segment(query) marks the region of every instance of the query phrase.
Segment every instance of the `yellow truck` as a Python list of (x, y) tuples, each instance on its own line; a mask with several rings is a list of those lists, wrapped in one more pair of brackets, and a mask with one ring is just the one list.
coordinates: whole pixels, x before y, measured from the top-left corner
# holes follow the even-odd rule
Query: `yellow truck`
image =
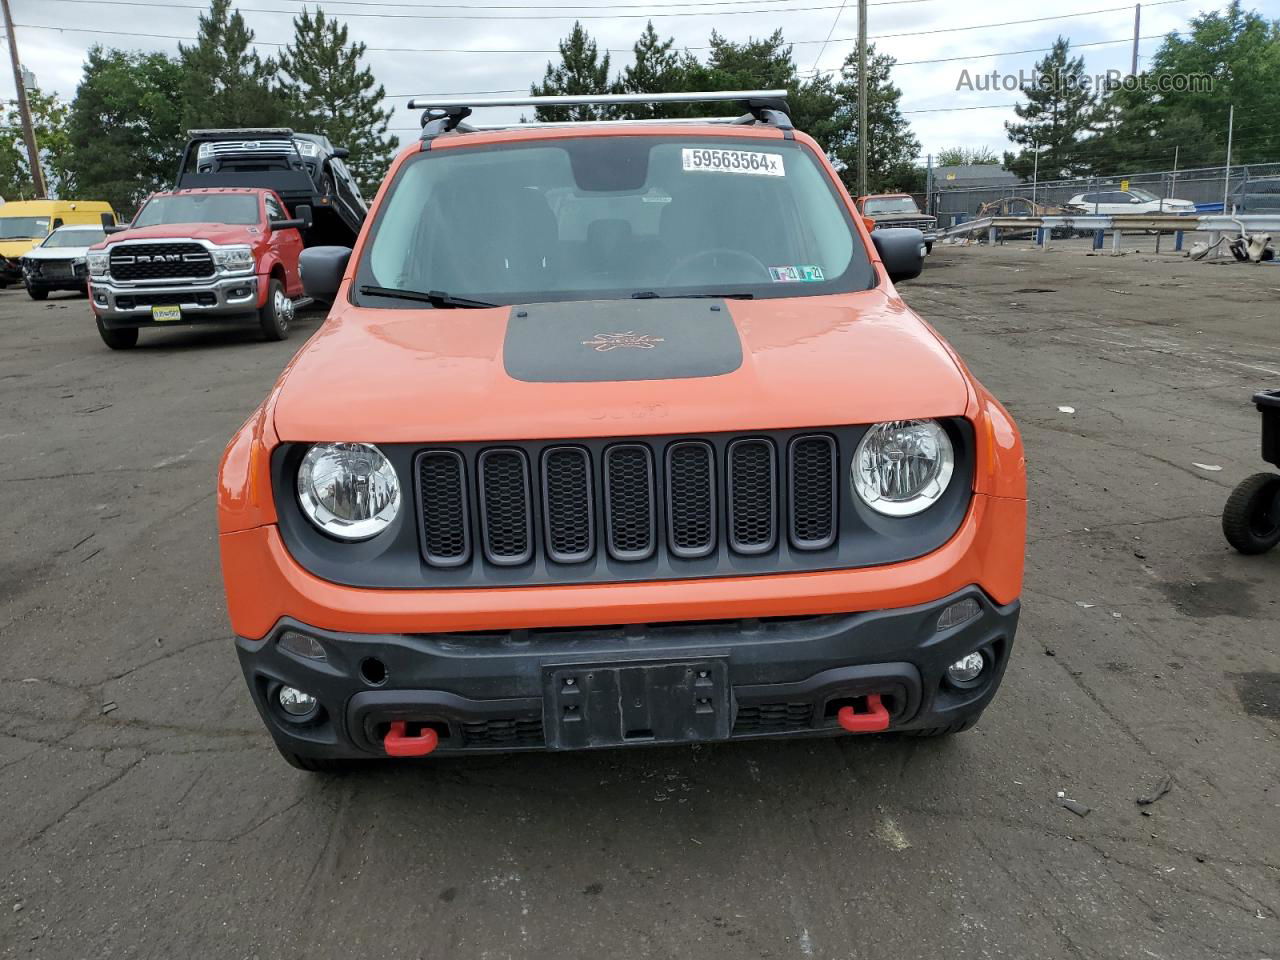
[(0, 206), (0, 288), (21, 279), (20, 259), (55, 229), (64, 225), (83, 224), (110, 226), (116, 224), (116, 216), (109, 203), (101, 201), (45, 200), (9, 201)]

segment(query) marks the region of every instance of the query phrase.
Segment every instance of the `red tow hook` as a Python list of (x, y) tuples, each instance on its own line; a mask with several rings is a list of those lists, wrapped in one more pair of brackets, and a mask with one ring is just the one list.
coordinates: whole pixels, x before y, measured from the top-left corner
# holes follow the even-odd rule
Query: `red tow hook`
[(438, 733), (433, 729), (424, 727), (418, 736), (412, 737), (406, 736), (407, 723), (403, 721), (396, 721), (392, 722), (383, 743), (387, 754), (394, 757), (419, 757), (429, 755), (438, 746)]
[(882, 703), (880, 694), (870, 694), (866, 697), (867, 705), (867, 713), (856, 713), (852, 705), (841, 707), (837, 714), (838, 723), (843, 729), (851, 733), (879, 732), (889, 728), (890, 714)]

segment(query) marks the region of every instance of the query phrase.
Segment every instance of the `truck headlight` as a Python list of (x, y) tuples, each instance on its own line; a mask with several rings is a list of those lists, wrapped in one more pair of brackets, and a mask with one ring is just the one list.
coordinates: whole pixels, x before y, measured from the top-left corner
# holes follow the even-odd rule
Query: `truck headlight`
[(106, 275), (108, 271), (108, 265), (109, 255), (105, 252), (89, 252), (86, 257), (87, 262), (90, 275), (96, 277), (102, 277)]
[(954, 448), (944, 428), (936, 420), (901, 420), (876, 424), (869, 429), (857, 447), (851, 467), (851, 483), (856, 496), (878, 513), (893, 517), (906, 517), (921, 513), (940, 499), (949, 486), (955, 467)]
[(242, 273), (251, 272), (254, 267), (254, 259), (251, 247), (247, 246), (233, 246), (215, 247), (212, 251), (212, 257), (215, 264), (222, 273)]
[(383, 531), (397, 516), (401, 503), (400, 486), (394, 468), (377, 447), (360, 443), (321, 443), (312, 447), (304, 457), (297, 476), (298, 497), (303, 511), (311, 522), (323, 532), (341, 540), (352, 541), (366, 540)]
[(315, 142), (299, 138), (294, 138), (293, 143), (301, 156), (305, 157), (314, 158), (320, 156), (320, 147)]

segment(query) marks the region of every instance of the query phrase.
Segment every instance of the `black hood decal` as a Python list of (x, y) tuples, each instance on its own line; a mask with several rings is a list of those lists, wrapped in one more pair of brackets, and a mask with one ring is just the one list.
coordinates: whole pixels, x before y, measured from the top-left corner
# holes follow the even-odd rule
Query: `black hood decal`
[(738, 370), (743, 360), (741, 339), (723, 299), (643, 299), (618, 301), (578, 301), (534, 304), (512, 308), (504, 341), (504, 363), (507, 374), (514, 379), (529, 382), (596, 382), (676, 379), (719, 376)]

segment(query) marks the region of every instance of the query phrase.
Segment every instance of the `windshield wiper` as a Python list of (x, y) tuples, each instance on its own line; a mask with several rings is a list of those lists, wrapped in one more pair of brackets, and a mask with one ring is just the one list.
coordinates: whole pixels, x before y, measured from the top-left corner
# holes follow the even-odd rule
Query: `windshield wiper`
[(690, 299), (705, 298), (728, 299), (754, 299), (754, 294), (746, 292), (727, 292), (684, 294), (660, 294), (654, 291), (639, 291), (630, 295), (634, 299)]
[(498, 306), (488, 302), (457, 297), (441, 291), (429, 291), (425, 292), (406, 289), (392, 288), (370, 285), (363, 285), (358, 289), (362, 295), (386, 297), (426, 303), (438, 308), (482, 308)]

